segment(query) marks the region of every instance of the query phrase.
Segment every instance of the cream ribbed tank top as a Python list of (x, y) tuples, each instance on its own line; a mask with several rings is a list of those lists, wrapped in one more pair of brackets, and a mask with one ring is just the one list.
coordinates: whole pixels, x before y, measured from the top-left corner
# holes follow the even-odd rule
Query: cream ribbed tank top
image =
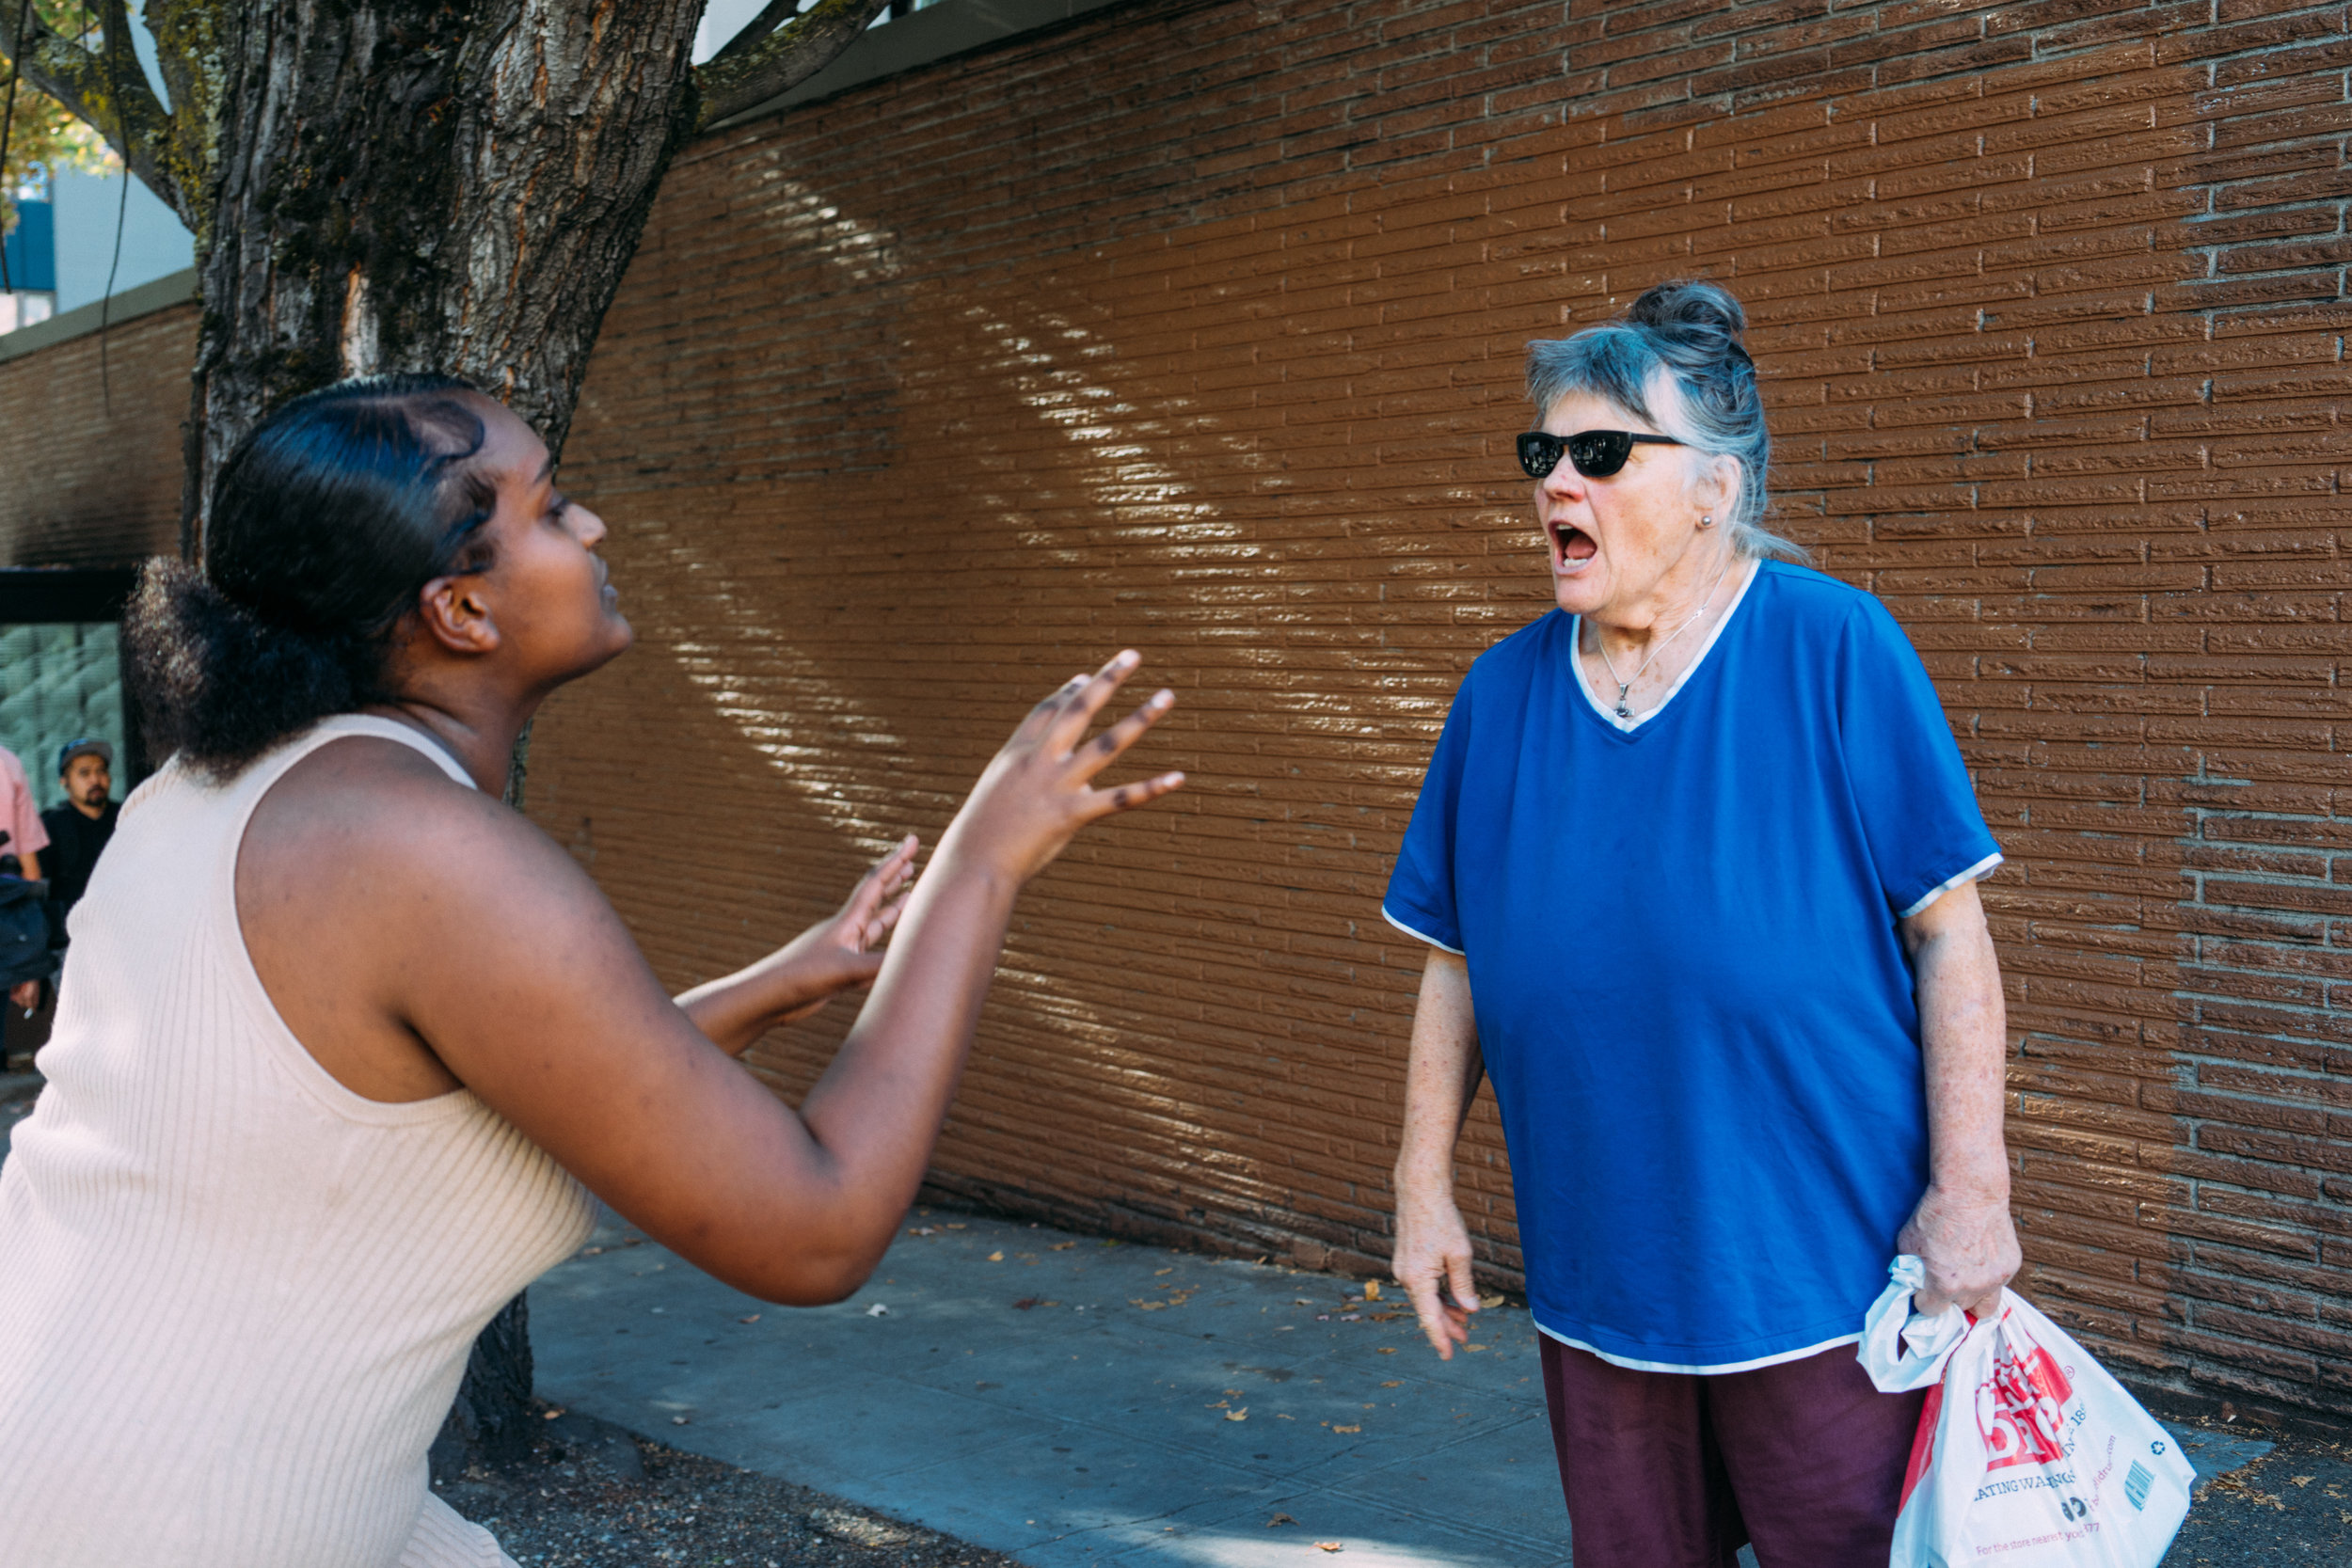
[(468, 1090), (408, 1104), (370, 1101), (338, 1084), (291, 1034), (265, 993), (243, 942), (233, 895), (236, 857), (253, 807), (290, 767), (334, 738), (365, 734), (412, 745), (469, 784), (455, 763), (405, 725), (352, 714), (330, 719), (215, 789), (171, 764), (133, 795), (75, 911), (56, 1032), (40, 1061), (48, 1082), (0, 1172), (0, 1564), (8, 1568), (384, 1568), (507, 1561), (492, 1540), (428, 1494), (426, 1451), (452, 1402), (472, 1338), (502, 1303), (579, 1245), (591, 1227), (593, 1202), (583, 1187)]

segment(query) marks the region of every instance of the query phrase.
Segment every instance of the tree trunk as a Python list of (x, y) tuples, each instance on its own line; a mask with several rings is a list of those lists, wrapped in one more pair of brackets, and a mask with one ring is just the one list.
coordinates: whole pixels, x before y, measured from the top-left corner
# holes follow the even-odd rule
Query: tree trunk
[[(224, 457), (277, 402), (346, 376), (397, 369), (467, 375), (514, 408), (560, 452), (594, 341), (640, 237), (664, 171), (695, 124), (696, 94), (689, 54), (704, 0), (648, 0), (591, 8), (549, 0), (495, 0), (470, 8), (411, 0), (354, 7), (315, 0), (268, 0), (247, 9), (221, 61), (216, 106), (222, 131), (207, 208), (187, 214), (199, 236), (202, 316), (185, 447), (183, 554), (201, 558), (203, 499)], [(480, 1336), (435, 1453), (437, 1467), (502, 1465), (526, 1455), (532, 1374), (526, 1298), (517, 1295)]]
[(530, 1451), (533, 1363), (528, 1334), (528, 1298), (525, 1292), (515, 1297), (488, 1323), (472, 1347), (459, 1392), (431, 1449), (431, 1465), (435, 1480), (455, 1479), (471, 1466), (496, 1468), (526, 1459)]
[[(201, 554), (201, 498), (223, 457), (276, 402), (345, 376), (399, 369), (467, 375), (507, 403), (561, 451), (588, 356), (670, 161), (694, 126), (697, 95), (689, 55), (703, 0), (654, 0), (595, 8), (553, 0), (496, 0), (472, 8), (413, 0), (354, 7), (315, 0), (268, 0), (246, 8), (219, 62), (215, 176), (200, 210), (185, 214), (199, 235), (203, 315), (192, 392), (183, 546)], [(173, 14), (159, 4), (158, 25), (168, 34)]]

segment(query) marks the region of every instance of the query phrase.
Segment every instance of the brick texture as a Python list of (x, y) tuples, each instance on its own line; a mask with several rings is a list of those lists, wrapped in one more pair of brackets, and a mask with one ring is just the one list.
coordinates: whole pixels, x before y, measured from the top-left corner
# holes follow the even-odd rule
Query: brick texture
[[(1149, 758), (1192, 773), (1182, 797), (1084, 840), (1026, 899), (936, 1172), (941, 1187), (1017, 1209), (1370, 1271), (1383, 1254), (1406, 1023), (1421, 955), (1375, 908), (1435, 727), (1469, 658), (1549, 602), (1512, 458), (1523, 342), (1600, 318), (1661, 277), (1714, 276), (1747, 301), (1772, 403), (1780, 524), (1896, 609), (1931, 663), (2010, 862), (1988, 890), (2010, 988), (2018, 1199), (2034, 1295), (2140, 1380), (2285, 1406), (2340, 1403), (2352, 1374), (2352, 845), (2343, 753), (2345, 258), (2345, 11), (2136, 5), (1139, 5), (706, 140), (674, 176), (594, 365), (570, 468), (617, 528), (611, 553), (644, 641), (631, 661), (554, 703), (538, 733), (535, 809), (592, 865), (678, 982), (746, 958), (819, 906), (902, 827), (933, 832), (1028, 697), (1127, 642), (1181, 695)], [(1494, 1275), (1518, 1267), (1506, 1167), (1489, 1106), (1465, 1144), (1465, 1196)], [(757, 1059), (787, 1094), (818, 1071), (843, 1020), (785, 1032)]]
[(190, 303), (111, 326), (103, 337), (88, 334), (0, 364), (0, 431), (6, 431), (6, 455), (0, 464), (0, 565), (95, 567), (128, 565), (153, 552), (177, 550), (182, 491), (179, 428), (185, 413), (198, 324), (197, 308)]
[[(825, 908), (899, 831), (936, 832), (1029, 699), (1125, 643), (1181, 698), (1145, 759), (1192, 774), (1181, 796), (1088, 835), (1025, 899), (933, 1177), (942, 1191), (1106, 1228), (1370, 1272), (1385, 1253), (1405, 1033), (1422, 953), (1379, 920), (1376, 902), (1438, 723), (1469, 659), (1549, 603), (1526, 492), (1511, 456), (1524, 342), (1599, 319), (1662, 277), (1716, 277), (1746, 300), (1772, 409), (1778, 524), (1893, 607), (1928, 659), (2010, 863), (1986, 889), (2010, 989), (2021, 1287), (2141, 1384), (2262, 1405), (2341, 1410), (2352, 1373), (2352, 795), (2344, 770), (2344, 483), (2351, 47), (2344, 7), (2031, 0), (2025, 4), (1181, 4), (1143, 1), (703, 140), (675, 170), (592, 367), (566, 479), (602, 512), (638, 651), (548, 705), (534, 740), (532, 809), (609, 890), (667, 979), (683, 986), (748, 959)], [(1490, 1103), (1480, 1105), (1462, 1150), (1464, 1200), (1491, 1277), (1518, 1267), (1506, 1164)], [(839, 1008), (759, 1047), (754, 1062), (787, 1096), (806, 1087), (847, 1022)]]

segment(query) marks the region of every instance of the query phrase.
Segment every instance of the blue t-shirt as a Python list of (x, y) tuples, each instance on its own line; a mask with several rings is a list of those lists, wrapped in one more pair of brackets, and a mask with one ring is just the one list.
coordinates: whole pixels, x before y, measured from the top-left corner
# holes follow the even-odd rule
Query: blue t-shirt
[(1899, 626), (1875, 598), (1813, 571), (1765, 562), (1667, 704), (1629, 731), (1608, 719), (1576, 673), (1575, 620), (1555, 610), (1475, 661), (1444, 724), (1383, 906), (1403, 929), (1466, 956), (1482, 1052), (1503, 1114), (1534, 1317), (1549, 1333), (1621, 1363), (1660, 1370), (1730, 1371), (1854, 1340), (1928, 1176), (1924, 1082), (1912, 973), (1896, 921), (2000, 858), (1926, 672)]

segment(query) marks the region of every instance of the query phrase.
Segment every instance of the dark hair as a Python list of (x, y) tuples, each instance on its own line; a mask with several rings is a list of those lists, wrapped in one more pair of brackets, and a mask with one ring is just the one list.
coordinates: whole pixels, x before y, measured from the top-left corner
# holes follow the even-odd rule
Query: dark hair
[(384, 672), (391, 633), (430, 580), (485, 562), (479, 531), (495, 508), (495, 488), (469, 464), (485, 440), (485, 422), (462, 396), (477, 389), (454, 376), (405, 374), (350, 379), (295, 399), (272, 412), (228, 456), (212, 489), (201, 571), (173, 559), (148, 562), (125, 624), (130, 670), (150, 743), (217, 779), (230, 777), (267, 750), (326, 716), (389, 698)]
[[(1804, 548), (1762, 526), (1768, 500), (1770, 440), (1752, 358), (1744, 347), (1745, 314), (1736, 298), (1717, 284), (1680, 279), (1654, 286), (1641, 294), (1624, 316), (1557, 341), (1539, 341), (1529, 344), (1528, 391), (1541, 411), (1569, 393), (1591, 392), (1675, 436), (1701, 453), (1734, 457), (1740, 468), (1740, 494), (1728, 520), (1735, 544), (1744, 553), (1803, 560)], [(1649, 399), (1662, 373), (1677, 405), (1653, 410)]]

